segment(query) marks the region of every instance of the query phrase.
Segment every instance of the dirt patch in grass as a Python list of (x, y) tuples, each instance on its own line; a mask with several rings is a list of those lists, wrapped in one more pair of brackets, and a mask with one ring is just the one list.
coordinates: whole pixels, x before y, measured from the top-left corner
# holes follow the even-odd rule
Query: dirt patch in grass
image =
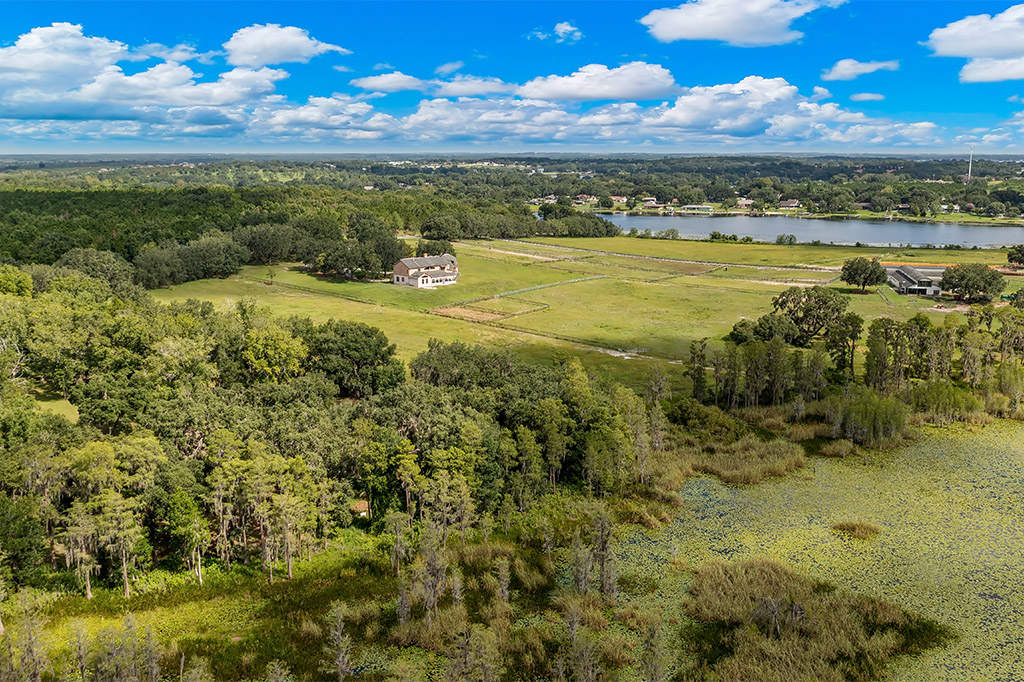
[(443, 307), (432, 309), (433, 313), (447, 317), (475, 322), (485, 322), (503, 319), (505, 315), (467, 307), (455, 306)]

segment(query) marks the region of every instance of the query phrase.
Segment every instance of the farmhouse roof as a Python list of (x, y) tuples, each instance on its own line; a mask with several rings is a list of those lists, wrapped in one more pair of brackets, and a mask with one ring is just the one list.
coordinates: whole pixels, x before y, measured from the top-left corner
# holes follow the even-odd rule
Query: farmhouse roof
[(420, 268), (453, 265), (457, 265), (457, 260), (453, 255), (446, 253), (440, 256), (434, 256), (414, 257), (402, 259), (399, 262), (410, 268)]

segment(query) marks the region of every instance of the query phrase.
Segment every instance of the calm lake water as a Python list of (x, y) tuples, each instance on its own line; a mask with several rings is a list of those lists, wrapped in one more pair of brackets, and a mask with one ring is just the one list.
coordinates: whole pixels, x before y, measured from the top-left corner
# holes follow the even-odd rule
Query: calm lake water
[[(637, 530), (621, 538), (620, 566), (636, 566), (662, 580), (662, 602), (676, 603), (686, 585), (672, 585), (668, 566), (673, 547), (694, 566), (715, 558), (735, 560), (766, 556), (841, 587), (886, 599), (951, 626), (959, 637), (947, 646), (897, 661), (890, 679), (894, 682), (921, 682), (926, 680), (1016, 682), (1024, 678), (1024, 529), (1019, 520), (1024, 517), (1024, 425), (1014, 422), (998, 422), (975, 433), (959, 428), (927, 430), (915, 444), (891, 451), (844, 459), (811, 458), (802, 470), (752, 486), (730, 486), (706, 475), (690, 479), (681, 491), (685, 504), (679, 519), (658, 531)], [(864, 519), (882, 527), (882, 533), (869, 541), (854, 540), (830, 530), (833, 522)]]
[(755, 217), (743, 216), (631, 216), (622, 214), (602, 215), (626, 232), (634, 227), (640, 231), (650, 229), (652, 233), (675, 228), (683, 238), (707, 238), (712, 231), (751, 237), (758, 241), (773, 242), (779, 234), (794, 234), (799, 242), (819, 240), (824, 243), (847, 244), (861, 243), (870, 245), (893, 246), (909, 244), (914, 246), (955, 244), (967, 247), (997, 247), (1024, 243), (1024, 227), (908, 223), (899, 221), (802, 219), (782, 216)]

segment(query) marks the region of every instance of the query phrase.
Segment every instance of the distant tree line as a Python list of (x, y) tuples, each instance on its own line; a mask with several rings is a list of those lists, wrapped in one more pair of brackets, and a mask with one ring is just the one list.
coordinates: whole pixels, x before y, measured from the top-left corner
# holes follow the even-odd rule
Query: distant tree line
[(106, 251), (117, 261), (121, 279), (152, 288), (233, 274), (244, 265), (297, 261), (325, 274), (354, 279), (370, 279), (384, 277), (396, 260), (411, 254), (410, 247), (396, 236), (401, 229), (420, 231), (426, 239), (420, 246), (440, 249), (461, 238), (549, 236), (609, 236), (617, 233), (615, 226), (599, 217), (560, 207), (560, 213), (539, 220), (524, 208), (512, 209), (491, 201), (469, 206), (465, 200), (441, 200), (422, 193), (391, 196), (383, 192), (362, 195), (320, 188), (238, 189), (197, 187), (188, 189), (62, 190), (6, 191), (3, 198), (8, 211), (0, 218), (0, 259), (22, 264), (85, 267), (83, 259), (99, 260)]

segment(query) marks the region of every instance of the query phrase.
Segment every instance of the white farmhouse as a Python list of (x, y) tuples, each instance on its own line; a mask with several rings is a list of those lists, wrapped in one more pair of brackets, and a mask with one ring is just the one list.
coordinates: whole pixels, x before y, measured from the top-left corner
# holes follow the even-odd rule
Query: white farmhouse
[(458, 263), (453, 255), (446, 253), (440, 256), (429, 256), (405, 258), (394, 264), (393, 271), (393, 283), (418, 288), (430, 288), (446, 285), (455, 284), (459, 273)]

